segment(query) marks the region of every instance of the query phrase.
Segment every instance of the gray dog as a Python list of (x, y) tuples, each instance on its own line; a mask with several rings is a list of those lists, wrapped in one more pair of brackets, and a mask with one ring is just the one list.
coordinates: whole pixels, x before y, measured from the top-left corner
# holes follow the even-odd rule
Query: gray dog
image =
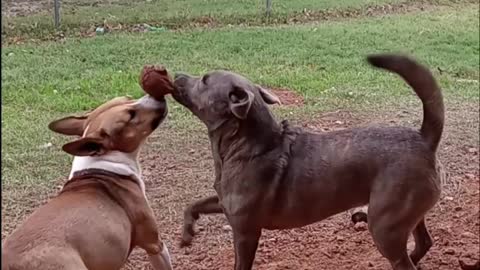
[[(416, 265), (433, 244), (426, 226), (424, 216), (435, 204), (439, 198), (441, 190), (436, 163), (436, 151), (442, 134), (444, 122), (444, 108), (442, 94), (429, 70), (408, 57), (397, 55), (373, 55), (368, 57), (368, 63), (398, 74), (412, 87), (423, 103), (424, 117), (420, 131), (402, 127), (368, 127), (315, 134), (291, 126), (285, 121), (278, 123), (266, 105), (280, 102), (278, 98), (240, 75), (224, 71), (213, 71), (201, 77), (194, 77), (184, 74), (175, 74), (173, 97), (207, 125), (213, 156), (216, 176), (214, 187), (218, 195), (199, 201), (188, 207), (185, 213), (184, 243), (190, 242), (193, 235), (193, 224), (200, 214), (224, 212), (233, 230), (236, 270), (250, 270), (252, 266), (262, 229), (287, 229), (308, 225), (352, 208), (368, 204), (368, 217), (369, 229), (378, 249), (396, 270), (416, 269)], [(415, 237), (415, 250), (408, 256), (406, 244), (410, 233)]]

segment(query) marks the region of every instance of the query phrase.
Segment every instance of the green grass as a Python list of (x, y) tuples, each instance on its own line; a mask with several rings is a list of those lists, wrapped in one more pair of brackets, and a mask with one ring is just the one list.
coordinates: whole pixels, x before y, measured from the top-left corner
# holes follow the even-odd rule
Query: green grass
[[(113, 26), (118, 24), (129, 25), (147, 23), (169, 27), (177, 27), (187, 24), (204, 21), (202, 18), (207, 17), (214, 19), (217, 23), (224, 25), (233, 24), (261, 22), (265, 21), (265, 0), (183, 0), (169, 1), (165, 0), (139, 1), (128, 1), (124, 0), (105, 2), (99, 1), (97, 6), (92, 6), (93, 0), (70, 0), (62, 2), (61, 18), (62, 22), (61, 30), (68, 33), (93, 26), (103, 25), (104, 22)], [(284, 21), (290, 16), (301, 12), (305, 9), (314, 11), (330, 9), (337, 10), (362, 8), (366, 6), (400, 2), (401, 0), (298, 0), (294, 1), (273, 1), (271, 19)], [(53, 14), (51, 9), (40, 13), (26, 17), (2, 17), (2, 35), (9, 37), (19, 36), (42, 37), (47, 36), (55, 32), (53, 26)]]
[[(48, 122), (62, 115), (89, 109), (115, 96), (129, 94), (137, 97), (142, 94), (136, 80), (142, 66), (147, 63), (163, 63), (172, 71), (182, 70), (197, 74), (211, 69), (226, 68), (242, 73), (254, 81), (263, 85), (290, 88), (304, 95), (307, 103), (304, 109), (311, 113), (324, 110), (366, 108), (374, 111), (388, 104), (417, 100), (399, 78), (368, 67), (364, 61), (365, 54), (386, 51), (400, 51), (412, 54), (434, 70), (441, 69), (443, 73), (434, 72), (441, 84), (447, 100), (478, 103), (479, 51), (478, 7), (474, 4), (455, 8), (442, 8), (432, 12), (425, 12), (379, 18), (369, 18), (304, 26), (234, 28), (139, 34), (119, 34), (87, 39), (75, 39), (62, 43), (44, 43), (37, 45), (7, 46), (2, 49), (2, 182), (5, 187), (49, 184), (58, 177), (65, 176), (71, 158), (58, 150), (65, 140), (47, 130)], [(168, 126), (186, 128), (197, 121), (183, 109), (171, 101)], [(41, 148), (48, 141), (54, 144), (52, 148)]]

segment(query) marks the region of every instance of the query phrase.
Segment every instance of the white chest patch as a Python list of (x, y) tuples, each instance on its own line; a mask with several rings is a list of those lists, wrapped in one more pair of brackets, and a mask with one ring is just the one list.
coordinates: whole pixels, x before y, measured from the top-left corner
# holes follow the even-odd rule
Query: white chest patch
[(70, 180), (73, 177), (74, 173), (82, 170), (89, 169), (100, 169), (108, 171), (114, 173), (122, 175), (132, 175), (136, 178), (141, 189), (145, 196), (145, 185), (143, 181), (139, 165), (136, 159), (136, 154), (130, 154), (114, 151), (105, 155), (97, 157), (85, 156), (87, 157), (74, 157), (72, 164), (72, 168), (69, 177)]

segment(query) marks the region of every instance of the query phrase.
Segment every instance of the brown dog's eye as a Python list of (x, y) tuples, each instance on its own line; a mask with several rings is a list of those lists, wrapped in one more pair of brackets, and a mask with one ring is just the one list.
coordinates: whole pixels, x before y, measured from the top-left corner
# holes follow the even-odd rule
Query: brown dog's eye
[(130, 116), (130, 120), (133, 120), (131, 119), (135, 118), (136, 114), (136, 111), (134, 110), (129, 110), (128, 112)]

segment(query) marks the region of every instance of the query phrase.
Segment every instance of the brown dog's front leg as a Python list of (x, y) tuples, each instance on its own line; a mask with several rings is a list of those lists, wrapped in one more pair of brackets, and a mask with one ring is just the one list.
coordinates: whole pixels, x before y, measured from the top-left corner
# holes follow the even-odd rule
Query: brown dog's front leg
[(194, 228), (195, 221), (198, 219), (200, 214), (211, 214), (224, 213), (220, 205), (219, 206), (219, 201), (218, 196), (212, 196), (200, 200), (195, 202), (187, 207), (184, 213), (184, 221), (183, 228), (182, 237), (180, 245), (182, 247), (190, 245), (195, 233)]
[(234, 230), (233, 235), (235, 255), (235, 265), (234, 270), (250, 270), (252, 269), (255, 256), (261, 232), (260, 230), (256, 231), (243, 232), (239, 232)]
[(159, 241), (157, 242), (159, 243), (155, 244), (147, 245), (144, 247), (149, 257), (149, 260), (152, 266), (155, 270), (171, 270), (173, 269), (171, 261), (171, 258), (167, 247), (163, 242)]

